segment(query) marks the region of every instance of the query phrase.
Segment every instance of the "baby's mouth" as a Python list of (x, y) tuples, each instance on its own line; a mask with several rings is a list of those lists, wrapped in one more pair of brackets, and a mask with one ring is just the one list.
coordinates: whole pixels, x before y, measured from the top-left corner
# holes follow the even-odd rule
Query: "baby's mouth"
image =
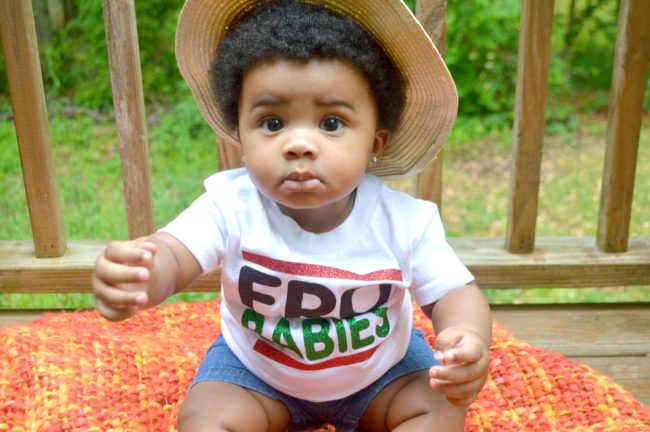
[(312, 192), (319, 188), (322, 184), (321, 180), (308, 172), (291, 172), (282, 182), (281, 187), (290, 192)]

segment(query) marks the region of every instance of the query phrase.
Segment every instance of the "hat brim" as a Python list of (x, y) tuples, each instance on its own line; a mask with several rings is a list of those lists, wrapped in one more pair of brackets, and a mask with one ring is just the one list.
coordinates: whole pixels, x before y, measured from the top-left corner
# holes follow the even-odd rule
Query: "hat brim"
[[(361, 1), (339, 0), (303, 0), (308, 3), (319, 3), (338, 13), (352, 18), (376, 39), (400, 71), (405, 82), (405, 103), (399, 126), (393, 133), (379, 163), (368, 171), (385, 179), (403, 178), (420, 172), (436, 155), (449, 135), (456, 117), (458, 102), (457, 92), (451, 75), (433, 43), (412, 13), (401, 0), (367, 0)], [(222, 118), (211, 87), (209, 72), (211, 63), (222, 38), (239, 18), (267, 0), (187, 0), (180, 14), (176, 35), (176, 55), (179, 68), (192, 93), (205, 120), (220, 138), (233, 145), (239, 145), (235, 131), (229, 129)]]

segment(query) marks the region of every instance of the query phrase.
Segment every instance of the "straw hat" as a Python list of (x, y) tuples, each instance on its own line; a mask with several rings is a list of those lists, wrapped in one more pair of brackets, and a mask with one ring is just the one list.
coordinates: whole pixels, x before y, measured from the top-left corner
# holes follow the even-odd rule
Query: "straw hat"
[[(399, 0), (304, 0), (309, 3), (321, 3), (333, 11), (353, 19), (376, 39), (400, 71), (405, 81), (405, 104), (398, 128), (392, 135), (379, 163), (369, 171), (384, 178), (401, 178), (419, 172), (434, 158), (449, 134), (456, 116), (458, 100), (454, 82), (444, 62), (429, 37), (405, 4)], [(211, 89), (209, 74), (211, 61), (222, 38), (232, 24), (249, 11), (268, 0), (187, 0), (180, 15), (176, 36), (176, 57), (182, 75), (188, 84), (205, 119), (219, 137), (234, 145), (239, 146), (236, 134), (225, 125)]]

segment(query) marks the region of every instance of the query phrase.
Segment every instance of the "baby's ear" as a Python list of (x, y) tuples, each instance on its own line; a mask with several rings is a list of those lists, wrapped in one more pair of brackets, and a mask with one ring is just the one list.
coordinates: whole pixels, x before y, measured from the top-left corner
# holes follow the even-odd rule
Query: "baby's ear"
[(232, 132), (236, 140), (231, 142), (235, 147), (241, 151), (242, 147), (241, 142), (240, 130), (239, 127), (236, 127), (232, 129)]
[(379, 128), (376, 133), (373, 144), (373, 148), (372, 152), (379, 158), (382, 156), (383, 152), (387, 145), (390, 138), (391, 134), (390, 130), (385, 128)]
[(390, 131), (387, 129), (381, 128), (383, 129), (378, 129), (375, 135), (372, 148), (371, 156), (368, 162), (367, 167), (372, 168), (376, 166), (381, 158), (383, 151), (387, 144), (390, 137)]

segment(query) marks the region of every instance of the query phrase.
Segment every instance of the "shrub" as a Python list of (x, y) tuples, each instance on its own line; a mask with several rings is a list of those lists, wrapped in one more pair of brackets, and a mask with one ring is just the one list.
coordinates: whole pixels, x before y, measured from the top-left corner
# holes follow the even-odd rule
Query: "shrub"
[[(461, 115), (470, 116), (494, 115), (507, 121), (511, 117), (514, 94), (519, 30), (520, 0), (474, 0), (470, 2), (462, 1), (449, 1), (447, 23), (447, 62), (459, 89)], [(107, 111), (113, 109), (101, 2), (75, 0), (77, 15), (52, 37), (51, 43), (41, 48), (46, 73), (45, 86), (49, 96), (58, 99), (65, 98), (80, 106)], [(554, 26), (553, 52), (550, 75), (552, 93), (564, 94), (579, 90), (605, 89), (610, 85), (614, 42), (616, 33), (617, 3), (610, 0), (575, 0), (574, 14), (567, 10), (568, 1), (558, 1)], [(174, 48), (175, 25), (183, 0), (159, 0), (155, 2), (136, 1), (136, 9), (145, 95), (149, 103), (164, 104), (176, 103), (185, 91), (175, 63)], [(7, 93), (4, 64), (0, 61), (0, 93)], [(407, 4), (414, 10), (416, 0), (406, 0)], [(595, 102), (600, 110), (604, 102), (602, 98)]]
[[(78, 1), (76, 5), (76, 16), (60, 30), (52, 35), (51, 41), (44, 46), (40, 46), (45, 74), (44, 84), (49, 97), (68, 98), (74, 104), (85, 107), (107, 111), (112, 109), (112, 93), (110, 80), (102, 4), (100, 1)], [(137, 19), (139, 42), (145, 94), (151, 102), (160, 102), (167, 103), (175, 101), (175, 94), (181, 79), (176, 66), (174, 52), (175, 25), (183, 0), (158, 0), (154, 2), (135, 2)], [(7, 93), (6, 75), (4, 62), (0, 62), (0, 93)]]

